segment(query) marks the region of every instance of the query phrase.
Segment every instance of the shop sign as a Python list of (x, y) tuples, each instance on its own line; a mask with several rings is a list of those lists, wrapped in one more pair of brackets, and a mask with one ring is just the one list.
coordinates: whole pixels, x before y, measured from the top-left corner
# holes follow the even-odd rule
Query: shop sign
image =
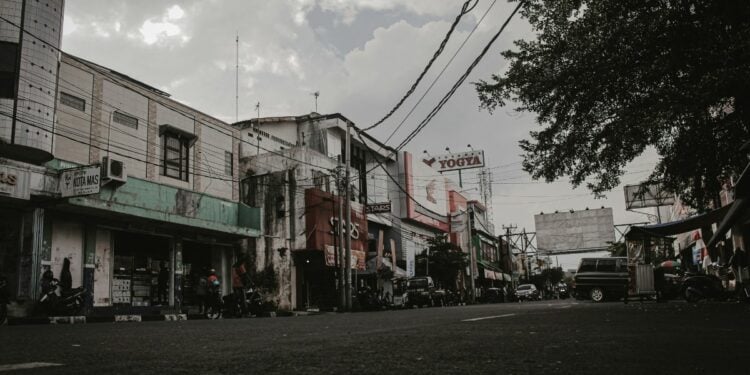
[[(366, 270), (365, 251), (351, 249), (351, 258), (350, 269), (356, 269), (362, 271)], [(326, 245), (325, 248), (325, 257), (326, 265), (330, 267), (336, 267), (336, 249), (334, 246)]]
[(101, 169), (99, 165), (93, 165), (91, 166), (80, 167), (68, 169), (61, 171), (60, 180), (60, 188), (61, 198), (94, 194), (101, 192), (100, 191), (100, 173)]
[(428, 165), (440, 172), (484, 167), (485, 163), (483, 150), (473, 150), (468, 152), (454, 153), (435, 156), (423, 161)]
[(26, 200), (30, 199), (30, 193), (29, 182), (30, 176), (29, 171), (19, 169), (8, 166), (0, 166), (0, 195), (5, 195), (20, 199)]
[[(359, 223), (350, 223), (348, 232), (351, 238), (355, 240), (359, 239), (360, 234), (359, 227)], [(330, 226), (331, 224), (332, 229), (330, 233), (335, 235), (339, 235), (338, 234), (342, 225), (338, 224), (339, 221), (337, 217), (331, 217), (329, 220)], [(345, 221), (341, 221), (345, 224)]]
[(388, 202), (369, 204), (365, 207), (366, 211), (367, 214), (386, 213), (392, 212), (391, 211), (391, 203), (390, 201)]

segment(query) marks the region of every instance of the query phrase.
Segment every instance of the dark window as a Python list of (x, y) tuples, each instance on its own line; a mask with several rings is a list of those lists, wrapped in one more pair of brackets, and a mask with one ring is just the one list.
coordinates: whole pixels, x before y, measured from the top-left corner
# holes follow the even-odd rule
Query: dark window
[(85, 112), (86, 101), (83, 99), (69, 94), (61, 91), (60, 96), (60, 103), (69, 107), (76, 109), (80, 111)]
[(17, 68), (18, 48), (18, 44), (9, 42), (0, 42), (0, 98), (16, 98), (16, 92)]
[(233, 155), (231, 152), (225, 151), (225, 174), (229, 176), (233, 176)]
[(313, 180), (313, 184), (316, 188), (326, 192), (330, 192), (330, 187), (329, 176), (322, 172), (321, 171), (313, 170), (312, 173)]
[(592, 272), (596, 270), (596, 260), (594, 259), (583, 259), (580, 264), (578, 272)]
[(600, 272), (615, 272), (616, 270), (616, 259), (600, 259), (598, 262), (597, 267), (597, 271)]
[(189, 149), (190, 144), (189, 140), (177, 134), (169, 132), (163, 133), (163, 175), (186, 181), (188, 181)]
[(115, 111), (113, 114), (113, 121), (120, 124), (136, 129), (138, 128), (138, 120), (137, 118), (124, 113), (123, 112)]

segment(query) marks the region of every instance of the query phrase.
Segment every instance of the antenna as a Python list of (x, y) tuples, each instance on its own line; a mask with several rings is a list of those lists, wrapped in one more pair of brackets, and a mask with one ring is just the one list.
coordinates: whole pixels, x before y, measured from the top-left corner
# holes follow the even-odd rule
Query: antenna
[(257, 116), (258, 126), (261, 124), (259, 123), (260, 117), (260, 104), (262, 104), (258, 101), (255, 106), (256, 112), (257, 112)]
[(315, 104), (315, 111), (317, 114), (318, 110), (318, 97), (320, 96), (320, 92), (319, 91), (315, 91), (312, 95), (314, 96)]
[(236, 98), (235, 96), (236, 102), (236, 117), (235, 122), (236, 122), (240, 121), (238, 120), (239, 94), (238, 96), (239, 88), (239, 60), (238, 55), (239, 45), (239, 41), (238, 30), (236, 33), (236, 88)]

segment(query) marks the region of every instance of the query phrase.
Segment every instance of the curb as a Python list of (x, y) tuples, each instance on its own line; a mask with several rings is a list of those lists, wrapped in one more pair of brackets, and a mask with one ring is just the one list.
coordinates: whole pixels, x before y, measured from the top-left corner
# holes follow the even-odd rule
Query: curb
[[(102, 316), (68, 316), (8, 318), (7, 325), (44, 325), (53, 324), (57, 325), (72, 324), (103, 323), (132, 323), (162, 321), (174, 321), (203, 320), (207, 319), (204, 315), (198, 314), (163, 314), (159, 315), (124, 315)], [(279, 312), (267, 312), (256, 315), (254, 318), (298, 317), (303, 316), (321, 315), (323, 312), (277, 311)]]

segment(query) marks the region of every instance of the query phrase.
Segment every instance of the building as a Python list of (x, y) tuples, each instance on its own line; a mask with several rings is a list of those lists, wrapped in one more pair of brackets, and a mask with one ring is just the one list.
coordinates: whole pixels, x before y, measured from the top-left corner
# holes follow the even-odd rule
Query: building
[[(179, 311), (197, 303), (193, 286), (199, 274), (214, 268), (223, 281), (224, 292), (229, 292), (230, 266), (250, 239), (260, 235), (260, 209), (240, 203), (239, 162), (240, 132), (228, 124), (170, 99), (168, 94), (111, 69), (58, 51), (63, 1), (3, 1), (2, 16), (24, 21), (25, 34), (16, 47), (21, 65), (15, 68), (13, 97), (2, 99), (4, 117), (0, 125), (0, 172), (17, 182), (0, 190), (0, 208), (3, 232), (0, 242), (1, 270), (8, 278), (17, 314), (28, 314), (40, 291), (40, 274), (48, 266), (58, 278), (64, 258), (70, 260), (73, 286), (84, 285), (88, 291), (90, 313), (157, 311), (167, 305)], [(158, 296), (157, 276), (163, 268), (169, 275), (166, 296)], [(8, 40), (13, 28), (2, 23), (3, 48), (10, 49)]]

